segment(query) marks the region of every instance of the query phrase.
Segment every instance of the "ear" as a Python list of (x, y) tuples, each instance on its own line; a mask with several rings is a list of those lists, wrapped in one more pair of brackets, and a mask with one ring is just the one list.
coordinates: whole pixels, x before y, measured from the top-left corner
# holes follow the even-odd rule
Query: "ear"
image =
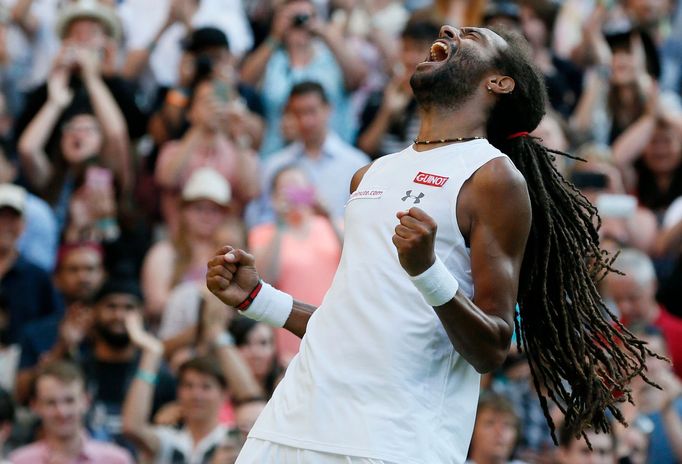
[(515, 83), (514, 79), (508, 76), (502, 75), (490, 75), (486, 81), (486, 89), (489, 93), (500, 94), (507, 94), (512, 93), (515, 87)]

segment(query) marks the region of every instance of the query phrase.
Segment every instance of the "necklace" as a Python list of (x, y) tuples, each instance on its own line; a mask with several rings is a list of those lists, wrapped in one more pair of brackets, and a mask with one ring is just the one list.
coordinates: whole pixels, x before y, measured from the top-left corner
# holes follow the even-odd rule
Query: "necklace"
[(464, 142), (481, 139), (485, 139), (485, 137), (477, 136), (472, 137), (461, 137), (446, 139), (426, 140), (422, 140), (414, 139), (414, 144), (424, 144), (424, 145), (440, 143), (460, 142)]

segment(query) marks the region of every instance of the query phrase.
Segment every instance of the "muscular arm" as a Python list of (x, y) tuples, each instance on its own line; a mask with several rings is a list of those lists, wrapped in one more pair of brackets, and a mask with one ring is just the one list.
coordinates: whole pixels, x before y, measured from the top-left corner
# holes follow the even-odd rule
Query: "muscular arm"
[(514, 327), (514, 311), (518, 289), (520, 271), (531, 222), (531, 208), (525, 181), (508, 159), (498, 158), (483, 166), (462, 188), (458, 202), (458, 223), (469, 229), (462, 232), (468, 237), (471, 250), (471, 269), (474, 285), (474, 299), (470, 300), (460, 292), (448, 303), (435, 309), (455, 349), (479, 372), (487, 372), (501, 365), (507, 355)]
[[(468, 235), (470, 244), (472, 274), (475, 292), (473, 300), (469, 299), (460, 292), (448, 303), (435, 309), (456, 350), (480, 372), (487, 372), (502, 364), (507, 354), (514, 327), (514, 317), (520, 271), (531, 222), (531, 207), (524, 179), (508, 160), (501, 158), (492, 161), (479, 170), (464, 186), (460, 192), (458, 222), (469, 226)], [(465, 218), (460, 219), (462, 215), (468, 215), (469, 219)]]
[[(434, 308), (456, 350), (480, 373), (487, 372), (502, 364), (507, 354), (514, 326), (513, 322), (520, 270), (531, 221), (530, 203), (524, 179), (507, 159), (499, 158), (486, 164), (463, 186), (458, 199), (457, 218), (464, 237), (469, 239), (473, 282), (475, 293), (473, 301), (458, 291), (454, 298), (441, 306)], [(419, 275), (431, 266), (435, 259), (433, 244), (436, 228), (435, 222), (421, 210), (413, 207), (409, 212), (399, 214), (400, 222), (394, 238), (401, 263), (409, 275)]]

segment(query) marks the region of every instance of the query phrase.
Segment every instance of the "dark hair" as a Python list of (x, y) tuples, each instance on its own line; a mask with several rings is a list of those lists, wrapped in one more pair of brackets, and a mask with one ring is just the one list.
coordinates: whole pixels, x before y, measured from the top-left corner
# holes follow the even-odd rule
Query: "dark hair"
[[(566, 425), (567, 424), (562, 424), (559, 428), (558, 445), (565, 449), (569, 449), (573, 442), (581, 437), (576, 437)], [(612, 452), (613, 450), (615, 453), (617, 436), (610, 431), (608, 431), (610, 440), (611, 438)], [(590, 447), (591, 448), (589, 441), (585, 435), (583, 436)]]
[(313, 81), (303, 81), (294, 85), (291, 90), (289, 97), (289, 101), (296, 96), (306, 95), (312, 93), (318, 94), (320, 98), (325, 104), (329, 104), (328, 98), (324, 89), (320, 83)]
[(549, 41), (559, 12), (559, 4), (549, 0), (521, 0), (519, 4), (532, 10), (537, 17), (542, 21), (546, 29)]
[(7, 391), (0, 387), (0, 424), (10, 423), (14, 423), (15, 413), (15, 405), (14, 401), (12, 397)]
[(418, 19), (412, 19), (407, 22), (401, 33), (401, 39), (411, 39), (417, 41), (432, 42), (437, 39), (440, 31), (440, 25), (432, 21), (416, 18)]
[(214, 358), (206, 356), (191, 359), (181, 364), (178, 370), (178, 378), (181, 383), (185, 373), (189, 371), (194, 371), (214, 378), (220, 385), (222, 389), (227, 389), (227, 381), (218, 361)]
[(64, 243), (57, 249), (57, 256), (55, 268), (55, 272), (59, 272), (67, 257), (70, 256), (71, 252), (83, 249), (88, 249), (96, 253), (102, 262), (104, 259), (104, 249), (100, 243), (92, 241), (81, 241), (77, 242)]
[[(262, 323), (243, 316), (239, 316), (234, 318), (230, 325), (229, 330), (234, 337), (236, 346), (240, 347), (248, 343), (249, 334), (257, 327), (257, 325)], [(283, 370), (275, 355), (270, 370), (265, 379), (265, 383), (264, 387), (266, 396), (269, 398), (273, 393), (280, 375)]]
[(491, 143), (508, 155), (526, 180), (532, 208), (532, 223), (520, 274), (518, 300), (520, 315), (516, 322), (518, 348), (526, 351), (536, 391), (556, 443), (555, 426), (549, 413), (548, 399), (552, 400), (564, 414), (567, 433), (576, 436), (591, 428), (601, 432), (609, 430), (609, 414), (624, 423), (623, 416), (616, 406), (623, 401), (632, 401), (628, 383), (637, 375), (650, 382), (643, 373), (646, 355), (651, 354), (643, 342), (626, 329), (602, 301), (596, 283), (611, 270), (612, 259), (599, 247), (599, 237), (595, 225), (599, 220), (595, 207), (571, 184), (564, 179), (553, 164), (556, 154), (565, 154), (545, 147), (536, 139), (527, 135), (508, 139), (511, 134), (534, 131), (544, 115), (547, 98), (543, 77), (533, 64), (527, 43), (518, 33), (494, 29), (510, 45), (500, 51), (493, 64), (500, 72), (513, 78), (516, 84), (512, 93), (501, 96), (489, 115), (487, 134)]
[(144, 298), (140, 286), (136, 280), (129, 278), (112, 278), (105, 282), (95, 296), (93, 301), (96, 303), (100, 301), (104, 298), (112, 294), (123, 294), (133, 296), (138, 300), (139, 304), (143, 304)]
[(196, 29), (190, 33), (190, 34), (183, 43), (185, 50), (194, 53), (203, 53), (207, 48), (218, 47), (223, 48), (229, 51), (230, 49), (229, 40), (225, 33), (220, 29), (206, 26)]

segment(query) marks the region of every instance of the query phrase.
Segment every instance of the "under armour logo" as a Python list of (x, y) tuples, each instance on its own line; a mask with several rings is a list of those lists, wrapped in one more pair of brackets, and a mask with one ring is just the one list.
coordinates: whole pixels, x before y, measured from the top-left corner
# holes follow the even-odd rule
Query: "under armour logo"
[(402, 196), (402, 201), (405, 201), (409, 198), (413, 198), (414, 200), (413, 204), (417, 204), (420, 203), (421, 197), (422, 199), (425, 195), (425, 194), (421, 192), (416, 195), (412, 195), (412, 190), (408, 190), (407, 189), (406, 194), (403, 198)]

